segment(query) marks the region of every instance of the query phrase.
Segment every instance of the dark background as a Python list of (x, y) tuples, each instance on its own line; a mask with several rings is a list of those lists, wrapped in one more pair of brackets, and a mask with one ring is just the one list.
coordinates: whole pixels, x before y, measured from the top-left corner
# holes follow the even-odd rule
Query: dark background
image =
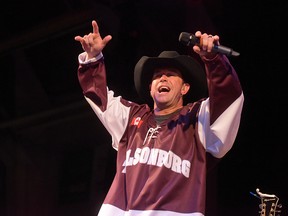
[(245, 100), (239, 132), (233, 148), (220, 162), (212, 190), (217, 193), (208, 215), (235, 216), (253, 216), (258, 215), (260, 200), (249, 194), (259, 188), (264, 193), (277, 195), (283, 207), (281, 216), (288, 215), (288, 204), (287, 133), (287, 42), (287, 1), (281, 1), (197, 0), (87, 0), (12, 1), (1, 4), (0, 60), (0, 216), (92, 216), (96, 215), (113, 178), (115, 167), (115, 152), (111, 146), (111, 139), (84, 99), (77, 79), (78, 55), (83, 50), (78, 42), (74, 41), (74, 36), (83, 35), (92, 31), (91, 23), (93, 19), (97, 20), (102, 37), (110, 33), (113, 38), (104, 51), (109, 85), (116, 93), (130, 100), (138, 100), (133, 83), (133, 68), (141, 55), (156, 56), (163, 50), (176, 50), (182, 53), (195, 55), (190, 49), (181, 45), (177, 40), (181, 31), (194, 33), (198, 30), (219, 35), (221, 44), (230, 47), (241, 53), (239, 57), (229, 58), (237, 71), (244, 89)]

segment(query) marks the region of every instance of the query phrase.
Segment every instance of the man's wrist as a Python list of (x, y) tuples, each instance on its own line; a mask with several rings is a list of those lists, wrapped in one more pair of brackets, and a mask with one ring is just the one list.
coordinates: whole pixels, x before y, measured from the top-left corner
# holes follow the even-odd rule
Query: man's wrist
[(97, 55), (93, 57), (89, 57), (87, 53), (88, 52), (84, 52), (80, 54), (78, 58), (78, 60), (80, 64), (87, 64), (93, 62), (95, 62), (102, 58), (103, 56), (102, 52), (101, 52)]

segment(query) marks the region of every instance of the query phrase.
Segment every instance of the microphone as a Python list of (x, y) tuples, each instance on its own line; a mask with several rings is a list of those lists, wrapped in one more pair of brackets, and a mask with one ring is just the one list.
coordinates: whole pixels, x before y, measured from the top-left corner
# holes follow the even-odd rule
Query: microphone
[[(200, 42), (199, 38), (192, 34), (185, 32), (181, 32), (179, 36), (179, 42), (183, 43), (184, 45), (189, 46), (199, 45), (200, 43)], [(231, 49), (231, 48), (220, 45), (214, 45), (212, 49), (213, 52), (216, 52), (224, 54), (228, 56), (238, 56), (241, 54)]]

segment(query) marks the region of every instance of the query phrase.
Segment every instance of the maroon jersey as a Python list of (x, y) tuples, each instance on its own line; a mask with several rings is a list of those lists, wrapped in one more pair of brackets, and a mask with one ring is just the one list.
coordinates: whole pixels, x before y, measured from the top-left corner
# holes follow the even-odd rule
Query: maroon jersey
[(103, 55), (101, 54), (89, 62), (85, 61), (85, 53), (81, 53), (79, 57), (78, 77), (86, 100), (112, 137), (112, 145), (117, 151), (117, 170), (110, 189), (98, 214), (100, 216), (201, 216), (205, 215), (207, 152), (216, 158), (222, 158), (231, 148), (235, 140), (239, 126), (244, 97), (237, 75), (226, 56), (219, 55), (213, 60), (203, 60), (205, 64), (208, 83), (209, 97), (188, 104), (162, 121), (158, 121), (153, 112), (146, 104), (142, 105), (128, 101), (119, 96), (114, 96), (114, 92), (106, 86), (106, 74)]

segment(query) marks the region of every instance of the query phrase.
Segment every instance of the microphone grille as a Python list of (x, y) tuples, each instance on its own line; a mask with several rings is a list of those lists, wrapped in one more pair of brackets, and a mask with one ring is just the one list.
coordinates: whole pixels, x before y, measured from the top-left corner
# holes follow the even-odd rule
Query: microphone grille
[(189, 46), (191, 41), (191, 35), (189, 33), (185, 32), (181, 32), (179, 36), (179, 42), (183, 43), (185, 45)]

